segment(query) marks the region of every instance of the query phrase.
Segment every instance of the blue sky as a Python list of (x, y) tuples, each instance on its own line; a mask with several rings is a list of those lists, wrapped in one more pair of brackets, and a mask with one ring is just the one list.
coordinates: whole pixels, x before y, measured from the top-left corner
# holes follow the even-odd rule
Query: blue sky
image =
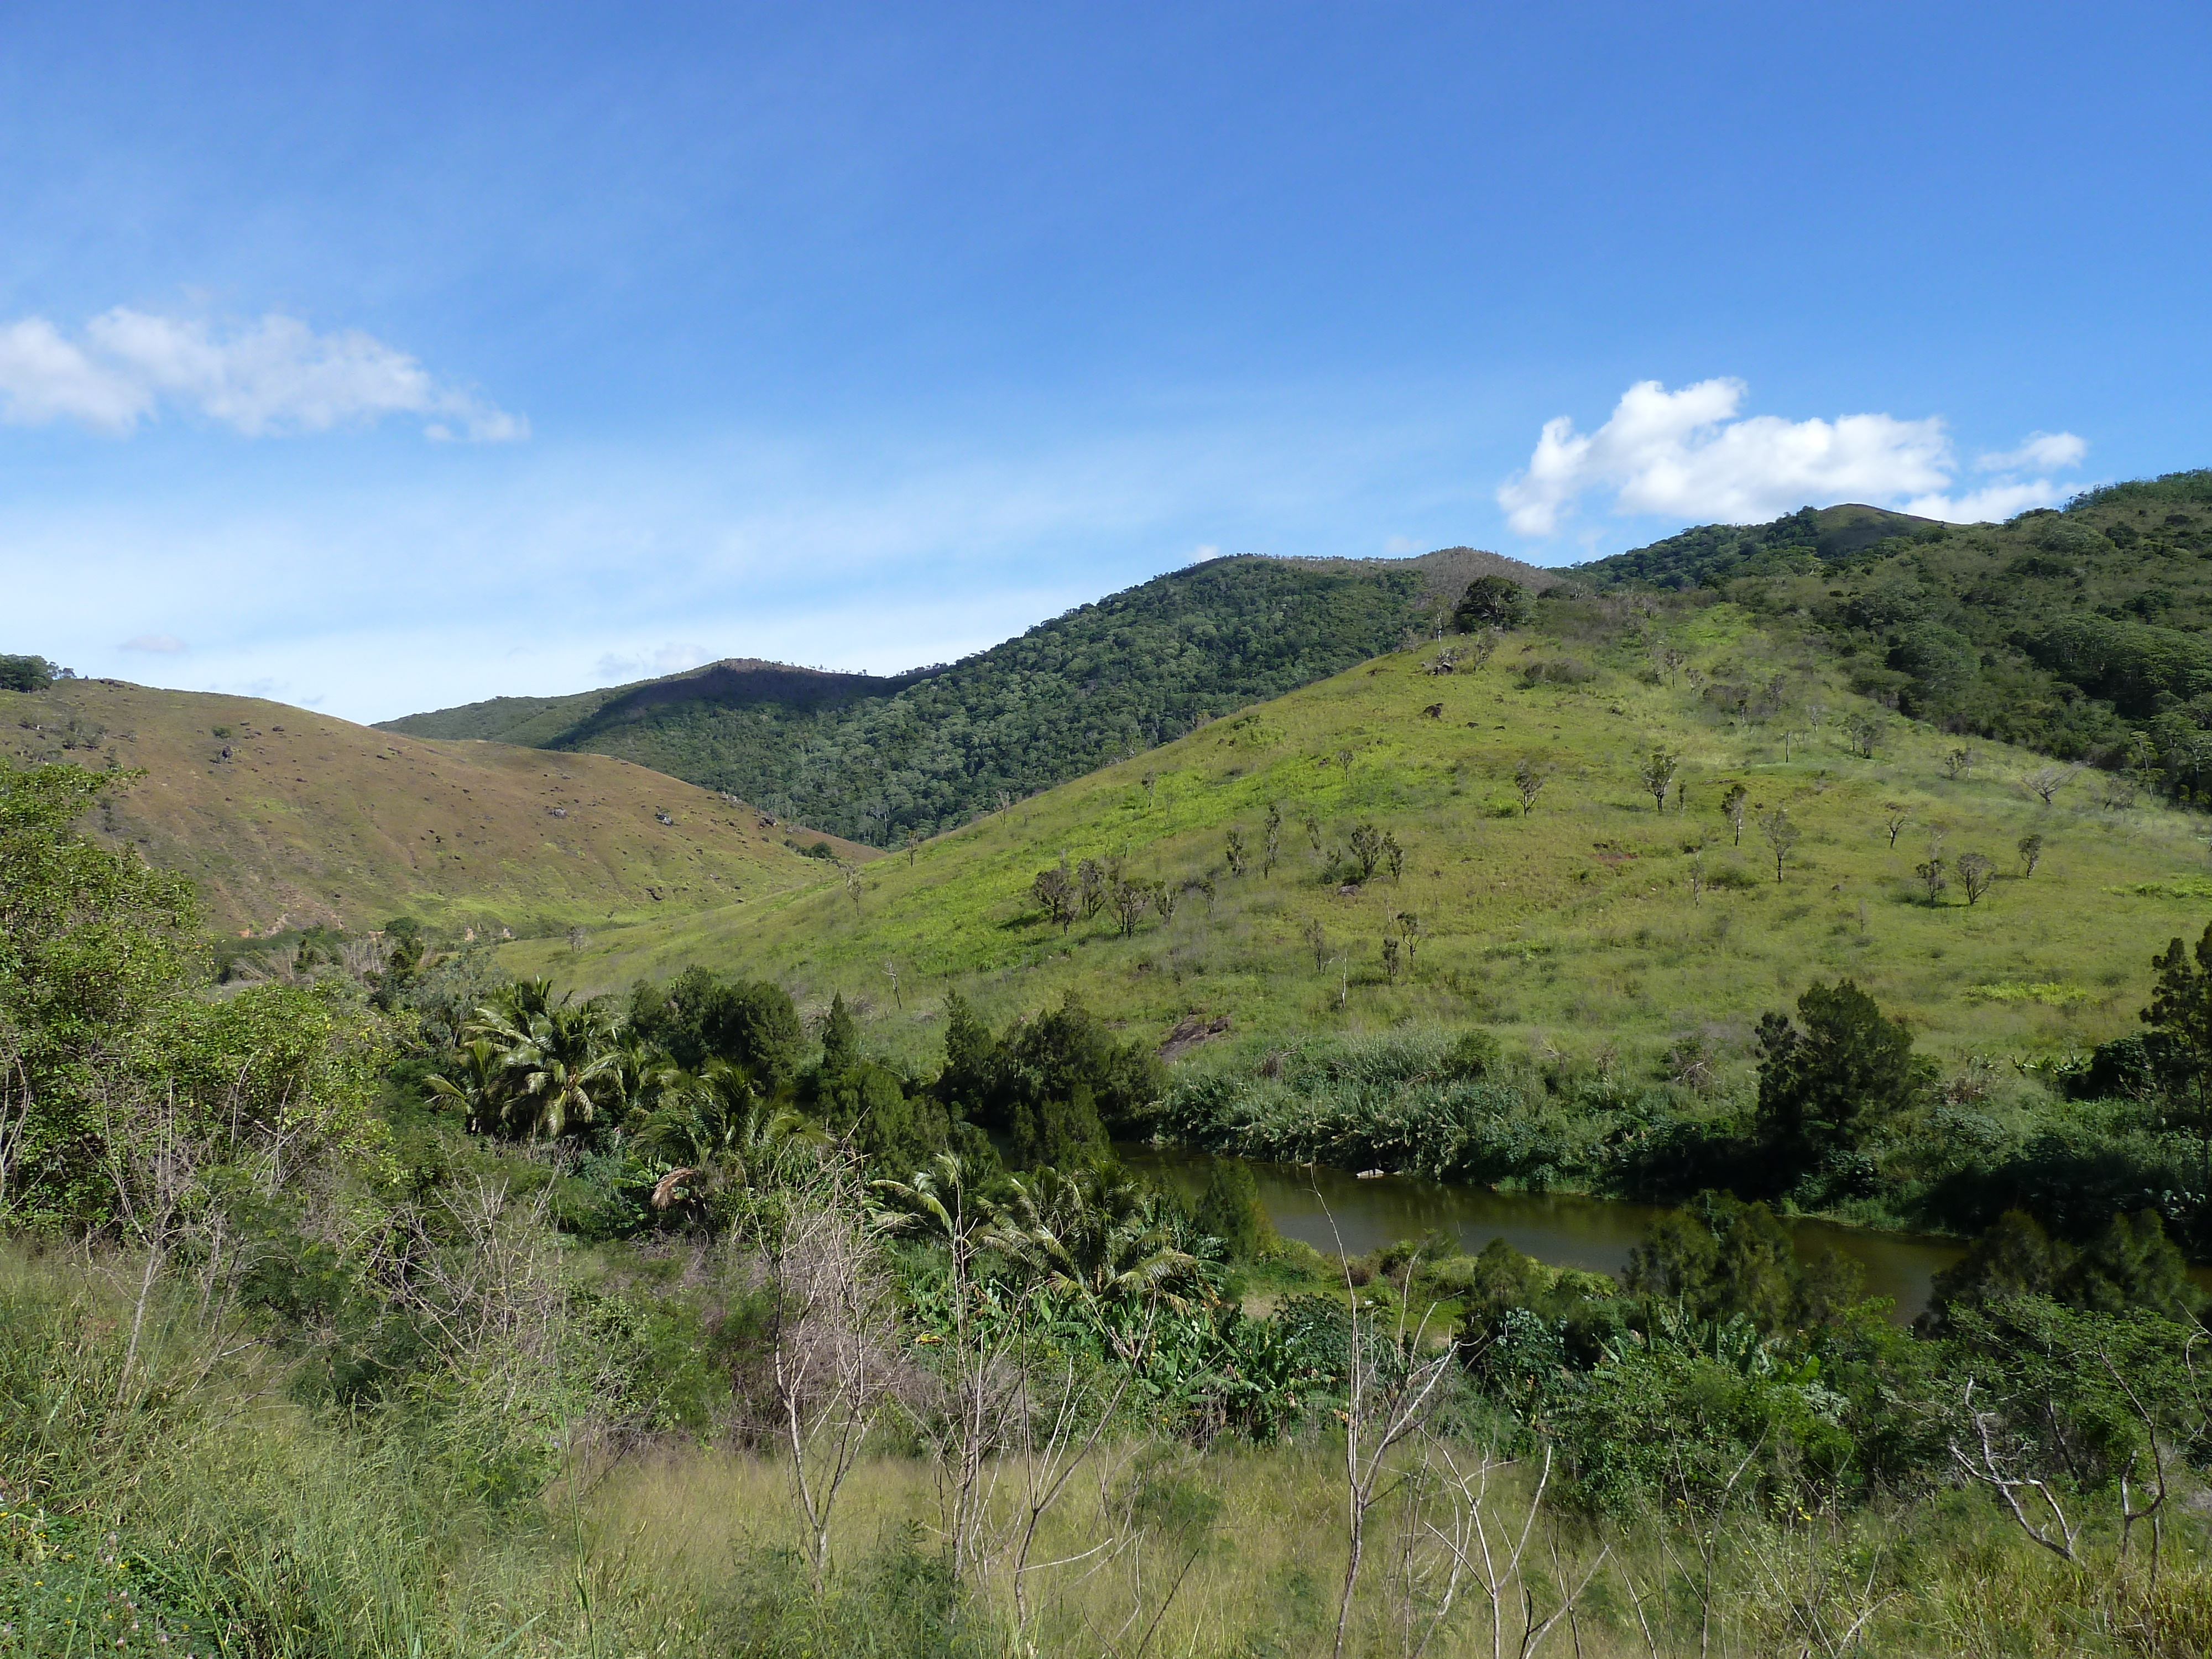
[(0, 92), (0, 646), (150, 684), (257, 692), (365, 720), (495, 694), (573, 690), (739, 653), (883, 672), (954, 656), (1211, 551), (1382, 556), (1464, 542), (1561, 564), (1704, 521), (1858, 498), (1957, 516), (2015, 511), (2088, 482), (2209, 464), (2207, 13), (2202, 6), (1206, 5), (9, 7)]

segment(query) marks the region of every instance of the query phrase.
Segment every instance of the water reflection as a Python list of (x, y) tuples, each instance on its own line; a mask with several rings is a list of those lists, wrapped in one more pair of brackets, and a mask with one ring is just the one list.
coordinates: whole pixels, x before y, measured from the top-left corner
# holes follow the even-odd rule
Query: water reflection
[[(1354, 1255), (1431, 1231), (1457, 1239), (1463, 1249), (1475, 1253), (1495, 1237), (1547, 1264), (1612, 1273), (1620, 1268), (1662, 1208), (1649, 1205), (1579, 1196), (1504, 1193), (1393, 1175), (1366, 1180), (1327, 1167), (1249, 1163), (1261, 1200), (1278, 1231), (1332, 1254), (1339, 1245)], [(1815, 1221), (1787, 1222), (1799, 1250), (1816, 1253), (1832, 1247), (1858, 1261), (1865, 1270), (1867, 1294), (1892, 1300), (1894, 1317), (1907, 1322), (1926, 1307), (1932, 1276), (1964, 1254), (1957, 1243), (1920, 1237), (1859, 1231)], [(1178, 1186), (1195, 1197), (1207, 1181), (1211, 1154), (1126, 1145), (1116, 1151), (1130, 1167)]]

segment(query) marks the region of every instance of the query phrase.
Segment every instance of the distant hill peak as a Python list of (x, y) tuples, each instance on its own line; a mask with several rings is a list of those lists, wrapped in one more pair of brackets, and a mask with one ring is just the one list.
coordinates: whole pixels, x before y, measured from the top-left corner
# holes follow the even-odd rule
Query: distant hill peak
[(1809, 506), (1760, 525), (1711, 524), (1692, 526), (1653, 544), (1571, 568), (1577, 576), (1601, 587), (1626, 580), (1672, 586), (1710, 586), (1738, 574), (1761, 574), (1776, 562), (1811, 553), (1825, 562), (1843, 560), (1889, 538), (1920, 538), (1946, 532), (1941, 521), (1861, 503), (1840, 503), (1820, 509)]
[(1457, 600), (1470, 582), (1484, 575), (1502, 575), (1540, 592), (1566, 580), (1560, 572), (1532, 565), (1495, 552), (1458, 544), (1413, 556), (1348, 558), (1290, 556), (1277, 562), (1302, 568), (1382, 572), (1409, 569), (1419, 573), (1428, 595)]

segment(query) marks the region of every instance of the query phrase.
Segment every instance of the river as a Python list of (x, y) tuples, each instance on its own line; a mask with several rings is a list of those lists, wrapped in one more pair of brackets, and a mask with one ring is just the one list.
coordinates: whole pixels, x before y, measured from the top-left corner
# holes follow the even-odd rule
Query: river
[[(1456, 1239), (1471, 1254), (1499, 1237), (1516, 1249), (1550, 1265), (1617, 1273), (1662, 1207), (1576, 1195), (1510, 1193), (1399, 1176), (1364, 1179), (1328, 1167), (1249, 1163), (1261, 1203), (1279, 1231), (1334, 1255), (1339, 1245), (1352, 1255), (1432, 1231)], [(1815, 1253), (1832, 1247), (1862, 1264), (1868, 1295), (1890, 1300), (1895, 1319), (1908, 1322), (1927, 1306), (1932, 1277), (1960, 1258), (1964, 1248), (1953, 1241), (1798, 1220), (1785, 1223), (1800, 1250)], [(1194, 1197), (1206, 1185), (1212, 1155), (1176, 1149), (1123, 1145), (1115, 1151), (1130, 1167), (1172, 1183)]]

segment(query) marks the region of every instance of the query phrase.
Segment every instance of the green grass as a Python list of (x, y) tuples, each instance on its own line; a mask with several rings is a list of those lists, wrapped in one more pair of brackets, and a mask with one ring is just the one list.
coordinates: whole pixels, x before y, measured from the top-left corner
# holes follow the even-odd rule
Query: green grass
[[(1011, 1641), (1010, 1553), (989, 1553), (965, 1595), (952, 1590), (940, 1559), (938, 1472), (887, 1430), (840, 1498), (828, 1584), (810, 1588), (785, 1464), (768, 1451), (676, 1438), (621, 1447), (596, 1441), (588, 1413), (544, 1425), (370, 1408), (317, 1411), (288, 1401), (283, 1366), (194, 1322), (190, 1295), (163, 1299), (132, 1386), (118, 1388), (129, 1262), (0, 1253), (0, 1656), (228, 1654), (268, 1659), (598, 1659), (615, 1656), (1128, 1655), (1140, 1650), (1210, 1658), (1328, 1654), (1345, 1558), (1343, 1448), (1332, 1426), (1279, 1446), (1193, 1445), (1139, 1432), (1108, 1436), (1042, 1519), (1028, 1583), (1033, 1647)], [(1966, 1490), (1903, 1496), (1857, 1510), (1645, 1514), (1603, 1524), (1560, 1509), (1556, 1485), (1530, 1531), (1534, 1546), (1493, 1601), (1473, 1583), (1425, 1651), (1443, 1659), (1492, 1652), (1493, 1606), (1512, 1651), (1528, 1605), (1541, 1617), (1558, 1605), (1558, 1574), (1589, 1582), (1571, 1629), (1562, 1622), (1541, 1651), (1592, 1656), (1805, 1651), (1865, 1615), (1862, 1652), (2172, 1656), (2200, 1653), (2212, 1635), (2212, 1587), (2193, 1484), (2166, 1519), (2159, 1577), (2120, 1557), (2111, 1502), (2084, 1504), (2081, 1560), (2063, 1564), (2029, 1544), (1988, 1498)], [(1502, 1557), (1528, 1517), (1536, 1485), (1533, 1460), (1510, 1461), (1480, 1413), (1401, 1453), (1375, 1511), (1347, 1651), (1405, 1653), (1437, 1607), (1442, 1462), (1420, 1479), (1415, 1455), (1496, 1467), (1484, 1488), (1490, 1542)], [(568, 1448), (545, 1486), (493, 1504), (468, 1478), (469, 1455), (542, 1435)], [(1018, 1470), (1007, 1467), (992, 1536), (1008, 1538)]]
[[(1257, 707), (869, 866), (854, 893), (823, 889), (599, 934), (580, 952), (540, 940), (507, 948), (509, 966), (596, 991), (700, 963), (780, 979), (816, 1006), (839, 992), (868, 1012), (876, 1042), (893, 1052), (930, 1053), (942, 992), (957, 988), (1000, 1018), (1074, 992), (1127, 1029), (1161, 1037), (1188, 1014), (1230, 1018), (1229, 1042), (1254, 1050), (1312, 1032), (1478, 1021), (1534, 1053), (1612, 1054), (1648, 1066), (1689, 1033), (1741, 1058), (1751, 1024), (1817, 979), (1852, 978), (1912, 1024), (1923, 1047), (1945, 1061), (2075, 1050), (2132, 1027), (2155, 947), (2204, 926), (2205, 819), (2153, 804), (2117, 811), (2092, 804), (2087, 774), (2046, 808), (2017, 785), (2040, 757), (1990, 744), (1969, 778), (1947, 779), (1939, 763), (1957, 741), (1850, 696), (1830, 663), (1725, 604), (1644, 617), (1625, 605), (1546, 605), (1551, 633), (1514, 635), (1480, 672), (1423, 673), (1432, 648), (1396, 653)], [(1176, 882), (1212, 879), (1214, 897), (1190, 891), (1170, 925), (1150, 917), (1126, 940), (1103, 915), (1060, 936), (1028, 894), (1034, 873), (1062, 856), (1125, 858), (1133, 873)], [(1713, 712), (1687, 684), (1650, 684), (1650, 653), (1662, 629), (1691, 652), (1690, 667), (1730, 678), (1787, 675), (1790, 719), (1740, 726)], [(1407, 852), (1404, 875), (1343, 893), (1322, 866), (1364, 820), (1390, 830)], [(1980, 902), (1929, 904), (1912, 872), (1938, 831), (1945, 860), (1981, 851), (2003, 872)], [(1680, 752), (1689, 807), (1656, 812), (1636, 772), (1654, 744)], [(1409, 975), (1387, 981), (1379, 943), (1393, 911), (1418, 915), (1424, 932)], [(1803, 834), (1778, 884), (1756, 811), (1782, 805)], [(1872, 711), (1884, 728), (1874, 760), (1853, 757), (1837, 728), (1850, 711)], [(1523, 757), (1557, 769), (1530, 814), (1520, 811), (1512, 773)], [(1755, 805), (1739, 848), (1717, 810), (1726, 783), (1741, 780)], [(1569, 656), (1595, 670), (1586, 684), (1528, 683), (1522, 668)], [(1284, 812), (1280, 867), (1257, 873), (1267, 802)], [(1224, 832), (1240, 829), (1256, 866), (1242, 878), (1228, 873)], [(1692, 896), (1689, 848), (1706, 837), (1705, 873), (1725, 884)], [(2043, 864), (2024, 878), (2014, 847), (2028, 832), (2045, 837)], [(1325, 854), (1316, 857), (1297, 816), (1319, 818)], [(1911, 819), (1892, 847), (1884, 820), (1893, 802)], [(2069, 987), (2064, 995), (1990, 994), (2005, 987)], [(1805, 736), (1810, 704), (1826, 705), (1827, 723)], [(1305, 936), (1318, 923), (1326, 940), (1320, 967)]]

